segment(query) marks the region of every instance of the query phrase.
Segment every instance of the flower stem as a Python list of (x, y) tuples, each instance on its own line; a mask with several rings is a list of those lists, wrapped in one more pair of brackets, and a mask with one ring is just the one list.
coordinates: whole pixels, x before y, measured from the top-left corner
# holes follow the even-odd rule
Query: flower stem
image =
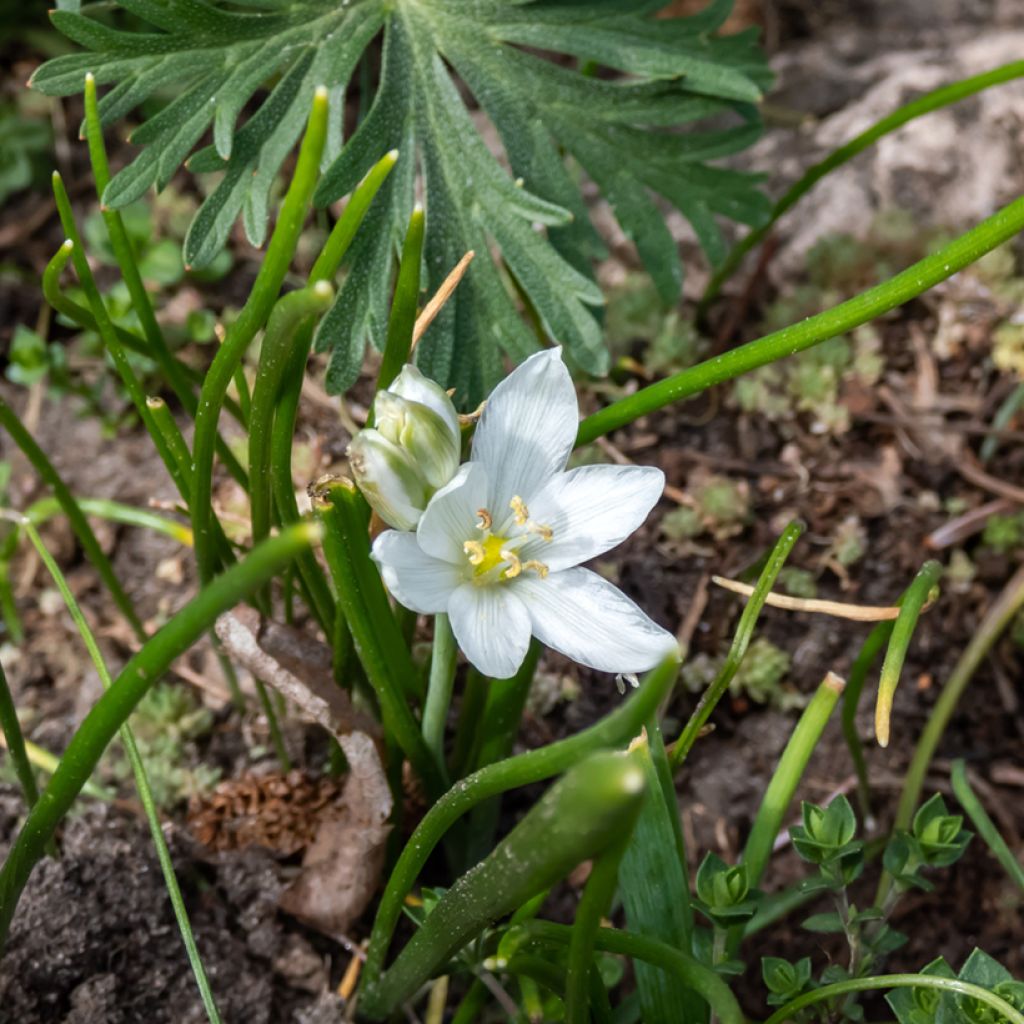
[(464, 779), (433, 805), (421, 821), (403, 850), (385, 888), (374, 923), (364, 969), (364, 984), (372, 984), (382, 971), (393, 932), (399, 918), (404, 898), (411, 889), (430, 855), (450, 828), (467, 812), (482, 801), (511, 789), (544, 780), (562, 772), (592, 752), (625, 744), (633, 738), (671, 690), (678, 672), (678, 662), (671, 658), (651, 672), (631, 698), (615, 711), (583, 732), (548, 745), (485, 767)]
[(427, 746), (441, 770), (445, 772), (444, 740), (446, 724), (454, 686), (457, 648), (447, 614), (439, 613), (434, 617), (434, 631), (429, 681), (422, 719), (422, 733)]
[(365, 503), (350, 480), (334, 480), (323, 485), (314, 499), (314, 505), (325, 526), (323, 547), (338, 593), (338, 599), (355, 642), (356, 650), (380, 704), (385, 729), (391, 733), (425, 786), (431, 800), (436, 800), (445, 789), (445, 778), (425, 742), (410, 708), (409, 699), (416, 684), (416, 670), (400, 634), (378, 571), (370, 556)]
[(1024, 61), (1016, 61), (931, 91), (898, 108), (812, 166), (775, 204), (766, 223), (748, 234), (734, 246), (708, 283), (700, 304), (702, 310), (718, 295), (722, 285), (738, 267), (746, 253), (766, 238), (780, 218), (802, 198), (817, 182), (883, 137), (914, 119), (975, 94), (989, 87), (1024, 76)]
[(151, 686), (163, 675), (172, 662), (212, 626), (218, 616), (236, 605), (290, 563), (294, 556), (315, 541), (319, 531), (310, 524), (302, 524), (271, 538), (204, 588), (138, 651), (123, 668), (110, 690), (103, 694), (76, 731), (54, 773), (20, 831), (0, 871), (0, 946), (5, 938), (21, 892), (44, 847), (88, 779), (110, 741)]
[(291, 183), (286, 194), (268, 247), (252, 289), (237, 319), (233, 322), (209, 368), (201, 390), (196, 416), (193, 449), (192, 517), (197, 561), (201, 580), (205, 583), (213, 576), (216, 564), (212, 519), (213, 462), (219, 415), (228, 388), (247, 348), (258, 330), (263, 326), (277, 297), (292, 259), (316, 182), (327, 129), (328, 93), (323, 87), (317, 89)]
[(1018, 233), (1024, 226), (1024, 198), (1022, 196), (939, 250), (886, 281), (824, 312), (745, 344), (649, 386), (600, 410), (582, 421), (577, 437), (577, 445), (585, 444), (658, 409), (774, 361), (797, 353), (828, 339), (847, 332), (903, 304), (954, 274)]
[(742, 613), (732, 644), (723, 665), (703, 696), (669, 755), (670, 768), (674, 771), (680, 767), (742, 663), (764, 604), (785, 562), (804, 529), (803, 523), (793, 522), (786, 527), (771, 552), (754, 590)]
[(786, 1024), (794, 1019), (793, 1015), (801, 1009), (848, 993), (899, 988), (929, 988), (969, 997), (991, 1007), (1003, 1016), (1008, 1024), (1024, 1024), (1024, 1014), (996, 994), (978, 985), (956, 979), (927, 974), (895, 974), (847, 980), (824, 986), (799, 996), (780, 1008), (767, 1019), (763, 1024)]

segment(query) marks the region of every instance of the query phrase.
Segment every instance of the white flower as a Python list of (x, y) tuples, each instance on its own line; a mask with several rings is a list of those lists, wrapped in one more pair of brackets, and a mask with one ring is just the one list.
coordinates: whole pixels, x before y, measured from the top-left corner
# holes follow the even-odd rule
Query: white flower
[(547, 645), (592, 668), (617, 674), (647, 670), (676, 649), (675, 639), (609, 582), (579, 565), (619, 544), (641, 524), (662, 493), (665, 478), (659, 469), (598, 465), (564, 471), (579, 426), (575, 390), (558, 348), (531, 356), (495, 389), (487, 404), (473, 440), (471, 460), (431, 499), (414, 532), (387, 531), (378, 537), (372, 550), (389, 590), (401, 604), (421, 614), (447, 613), (460, 648), (483, 674), (497, 678), (511, 677), (523, 662), (532, 634)]
[(436, 383), (427, 379), (413, 365), (406, 365), (388, 389), (377, 393), (374, 404), (374, 427), (360, 431), (349, 445), (348, 454), (353, 475), (367, 500), (381, 518), (391, 526), (404, 530), (414, 530), (431, 496), (451, 479), (458, 468), (461, 451), (461, 437), (457, 414), (446, 392)]

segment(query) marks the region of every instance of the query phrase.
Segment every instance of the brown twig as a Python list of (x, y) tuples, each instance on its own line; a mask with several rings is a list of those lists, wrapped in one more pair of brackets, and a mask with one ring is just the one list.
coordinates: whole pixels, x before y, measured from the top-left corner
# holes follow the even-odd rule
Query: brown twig
[(462, 279), (475, 255), (474, 251), (470, 250), (462, 257), (454, 268), (449, 274), (417, 318), (413, 329), (411, 350), (415, 349), (420, 339), (448, 300)]
[[(824, 614), (855, 621), (872, 622), (896, 620), (901, 610), (896, 606), (877, 606), (857, 605), (826, 600), (800, 598), (771, 592), (766, 596), (765, 603), (770, 606), (788, 610)], [(755, 587), (735, 580), (718, 576), (712, 576), (712, 582), (725, 589), (746, 596), (753, 595)]]

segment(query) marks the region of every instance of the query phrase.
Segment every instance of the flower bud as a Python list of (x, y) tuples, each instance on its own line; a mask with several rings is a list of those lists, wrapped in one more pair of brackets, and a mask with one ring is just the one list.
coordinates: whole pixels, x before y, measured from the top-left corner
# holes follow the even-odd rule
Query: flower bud
[(360, 489), (375, 512), (389, 525), (400, 530), (414, 530), (429, 499), (428, 486), (405, 450), (385, 437), (377, 429), (364, 429), (357, 434), (349, 446), (348, 453), (352, 473)]
[(440, 385), (426, 377), (412, 364), (406, 364), (387, 390), (391, 393), (407, 400), (422, 404), (437, 414), (445, 424), (454, 442), (461, 447), (461, 438), (458, 415), (448, 394)]
[(458, 469), (460, 452), (459, 440), (439, 414), (421, 402), (404, 398), (389, 390), (379, 392), (374, 403), (375, 426), (383, 437), (407, 453), (416, 469), (431, 488), (436, 489), (447, 483)]

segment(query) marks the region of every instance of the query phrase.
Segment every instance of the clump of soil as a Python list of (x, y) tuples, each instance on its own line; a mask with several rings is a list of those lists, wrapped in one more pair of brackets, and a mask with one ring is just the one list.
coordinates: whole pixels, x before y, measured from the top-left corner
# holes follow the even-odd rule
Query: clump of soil
[[(50, 1024), (200, 1024), (207, 1019), (185, 953), (148, 832), (139, 818), (99, 804), (70, 819), (64, 832), (60, 859), (45, 859), (33, 871), (15, 916), (0, 972), (0, 1000), (4, 1020)], [(197, 942), (219, 1010), (226, 1024), (267, 1024), (291, 1019), (310, 1024), (339, 1019), (340, 1002), (327, 993), (329, 961), (303, 937), (285, 929), (276, 908), (280, 869), (269, 855), (254, 849), (226, 856), (214, 867), (193, 859), (186, 843), (172, 832), (168, 838)], [(0, 787), (0, 857), (4, 856), (24, 807), (13, 787)]]

